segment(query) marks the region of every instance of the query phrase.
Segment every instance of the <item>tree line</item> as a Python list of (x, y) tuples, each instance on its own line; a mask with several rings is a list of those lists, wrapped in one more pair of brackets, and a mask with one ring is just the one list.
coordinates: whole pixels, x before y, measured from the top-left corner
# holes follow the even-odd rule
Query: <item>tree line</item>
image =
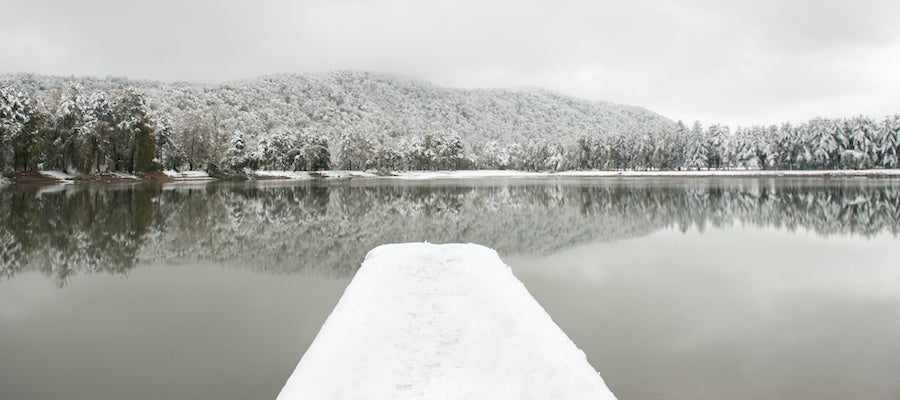
[(727, 125), (711, 125), (705, 129), (696, 121), (690, 129), (680, 120), (673, 131), (646, 132), (630, 137), (614, 134), (578, 138), (573, 160), (575, 169), (697, 170), (702, 169), (744, 169), (817, 170), (884, 168), (897, 168), (900, 160), (900, 115), (892, 115), (879, 121), (866, 116), (830, 119), (817, 117), (798, 125), (784, 123), (779, 126), (752, 126), (731, 131)]
[(75, 170), (85, 173), (96, 171), (148, 171), (153, 169), (156, 156), (155, 142), (157, 135), (142, 95), (137, 90), (125, 89), (111, 95), (104, 92), (96, 92), (86, 97), (70, 90), (60, 92), (55, 103), (49, 106), (32, 98), (27, 94), (8, 87), (0, 88), (0, 168), (4, 171), (26, 171), (38, 169), (70, 171)]
[[(174, 113), (178, 103), (154, 110), (140, 91), (129, 87), (113, 90), (96, 90), (88, 93), (76, 82), (41, 98), (9, 86), (0, 88), (0, 170), (6, 173), (41, 169), (85, 173), (108, 171), (143, 172), (164, 169), (206, 170), (215, 173), (230, 174), (249, 169), (312, 171), (329, 169), (398, 171), (403, 170), (507, 169), (539, 171), (582, 170), (815, 169), (897, 168), (900, 163), (900, 114), (877, 120), (864, 116), (849, 118), (816, 118), (798, 125), (788, 124), (744, 127), (733, 130), (721, 124), (702, 127), (698, 121), (689, 128), (683, 123), (652, 123), (585, 130), (579, 137), (556, 137), (552, 134), (513, 132), (505, 137), (463, 139), (457, 130), (439, 124), (413, 135), (398, 135), (396, 140), (385, 141), (372, 129), (335, 120), (342, 127), (325, 133), (311, 123), (292, 126), (263, 123), (262, 132), (227, 131), (216, 103), (203, 109)], [(243, 111), (249, 118), (266, 120), (267, 110)]]

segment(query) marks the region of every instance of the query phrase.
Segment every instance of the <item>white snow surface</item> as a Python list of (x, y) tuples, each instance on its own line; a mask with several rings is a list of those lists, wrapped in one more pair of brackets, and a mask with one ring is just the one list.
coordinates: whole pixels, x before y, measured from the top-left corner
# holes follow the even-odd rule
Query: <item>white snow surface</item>
[(530, 178), (563, 177), (607, 178), (624, 177), (817, 177), (821, 176), (832, 177), (900, 177), (900, 169), (869, 169), (867, 170), (723, 170), (716, 170), (652, 171), (616, 170), (612, 171), (594, 170), (578, 170), (554, 172), (535, 172), (511, 170), (471, 170), (394, 172), (385, 178), (415, 180), (491, 178)]
[(735, 170), (694, 170), (674, 171), (670, 170), (660, 171), (599, 171), (595, 170), (585, 171), (566, 171), (549, 174), (551, 176), (589, 177), (818, 177), (822, 176), (827, 177), (900, 177), (900, 169), (876, 169), (854, 170), (760, 170), (739, 169)]
[(257, 170), (250, 173), (253, 177), (260, 178), (291, 180), (333, 179), (360, 178), (370, 178), (378, 176), (373, 173), (365, 171), (354, 171), (332, 170), (317, 171), (312, 173), (305, 171), (284, 171), (262, 170)]
[(277, 400), (358, 399), (458, 399), (524, 400), (535, 399), (595, 400), (616, 399), (601, 378), (588, 363), (585, 356), (554, 322), (493, 250), (476, 244), (449, 244), (407, 243), (380, 246), (370, 251), (340, 300), (280, 393)]
[(120, 179), (141, 180), (141, 178), (133, 174), (121, 172), (109, 172), (109, 174), (115, 177)]
[(178, 180), (209, 180), (213, 179), (204, 171), (182, 171), (166, 170), (162, 172), (169, 177), (174, 178)]
[(271, 171), (263, 170), (253, 171), (252, 175), (263, 178), (289, 180), (333, 179), (350, 178), (370, 178), (418, 181), (453, 179), (507, 178), (564, 178), (568, 177), (585, 178), (611, 178), (702, 177), (760, 177), (764, 178), (797, 177), (900, 177), (900, 169), (871, 169), (867, 170), (704, 170), (678, 171), (623, 171), (579, 170), (555, 172), (538, 172), (511, 170), (455, 170), (433, 171), (396, 171), (381, 175), (370, 171), (319, 171), (312, 174), (304, 171)]
[(552, 176), (552, 173), (509, 170), (450, 170), (446, 171), (416, 171), (396, 172), (386, 177), (390, 178), (410, 180), (452, 179), (494, 178), (534, 178)]
[(40, 174), (59, 180), (62, 183), (73, 183), (73, 179), (77, 176), (60, 171), (45, 170), (47, 171), (39, 171)]

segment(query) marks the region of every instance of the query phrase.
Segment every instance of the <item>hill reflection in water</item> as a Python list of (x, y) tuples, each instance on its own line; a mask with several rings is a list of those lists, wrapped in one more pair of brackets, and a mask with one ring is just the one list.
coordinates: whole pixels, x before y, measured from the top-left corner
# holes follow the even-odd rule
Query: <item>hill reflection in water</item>
[(592, 241), (612, 241), (644, 235), (670, 227), (703, 229), (735, 225), (810, 230), (823, 235), (850, 235), (869, 236), (900, 231), (900, 180), (755, 179), (638, 179), (622, 180), (548, 179), (540, 180), (490, 180), (427, 182), (406, 182), (371, 180), (336, 182), (211, 184), (205, 186), (159, 187), (77, 188), (42, 194), (10, 189), (0, 191), (0, 269), (5, 280), (23, 271), (37, 270), (63, 286), (73, 275), (98, 272), (123, 274), (143, 262), (187, 263), (196, 260), (212, 261), (225, 266), (274, 273), (308, 273), (344, 276), (354, 273), (368, 250), (383, 243), (414, 241), (479, 243), (494, 248), (501, 254), (549, 254)]

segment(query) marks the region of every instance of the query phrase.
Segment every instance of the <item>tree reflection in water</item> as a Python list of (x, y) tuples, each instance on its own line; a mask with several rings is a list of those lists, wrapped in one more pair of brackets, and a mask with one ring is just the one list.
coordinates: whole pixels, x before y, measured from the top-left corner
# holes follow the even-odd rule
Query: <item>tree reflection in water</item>
[(69, 188), (63, 191), (37, 194), (14, 189), (0, 190), (0, 269), (7, 280), (22, 271), (39, 271), (62, 286), (75, 274), (100, 272), (125, 274), (140, 262), (180, 263), (192, 260), (211, 260), (227, 266), (276, 273), (353, 274), (367, 251), (380, 244), (405, 241), (474, 242), (490, 246), (502, 254), (546, 254), (593, 241), (611, 241), (645, 235), (664, 228), (699, 229), (737, 225), (810, 230), (822, 235), (860, 235), (897, 234), (900, 229), (900, 182), (893, 180), (753, 179), (711, 179), (549, 180), (496, 180), (412, 183), (377, 181), (283, 184), (213, 184), (197, 187), (154, 188), (137, 186), (121, 188)]

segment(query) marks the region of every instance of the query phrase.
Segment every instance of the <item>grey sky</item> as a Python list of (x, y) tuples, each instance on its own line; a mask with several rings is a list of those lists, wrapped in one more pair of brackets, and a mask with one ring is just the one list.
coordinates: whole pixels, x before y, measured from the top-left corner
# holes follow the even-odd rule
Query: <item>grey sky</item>
[(377, 71), (416, 77), (447, 86), (472, 88), (538, 86), (589, 99), (640, 105), (674, 119), (739, 124), (802, 120), (814, 116), (848, 116), (863, 113), (878, 117), (900, 112), (900, 4), (895, 0), (618, 1), (497, 1), (449, 0), (445, 1), (315, 0), (306, 1), (164, 0), (132, 2), (117, 0), (0, 0), (4, 23), (0, 24), (0, 72), (31, 72), (59, 75), (125, 76), (136, 78), (214, 82), (285, 72), (317, 72), (341, 69)]

